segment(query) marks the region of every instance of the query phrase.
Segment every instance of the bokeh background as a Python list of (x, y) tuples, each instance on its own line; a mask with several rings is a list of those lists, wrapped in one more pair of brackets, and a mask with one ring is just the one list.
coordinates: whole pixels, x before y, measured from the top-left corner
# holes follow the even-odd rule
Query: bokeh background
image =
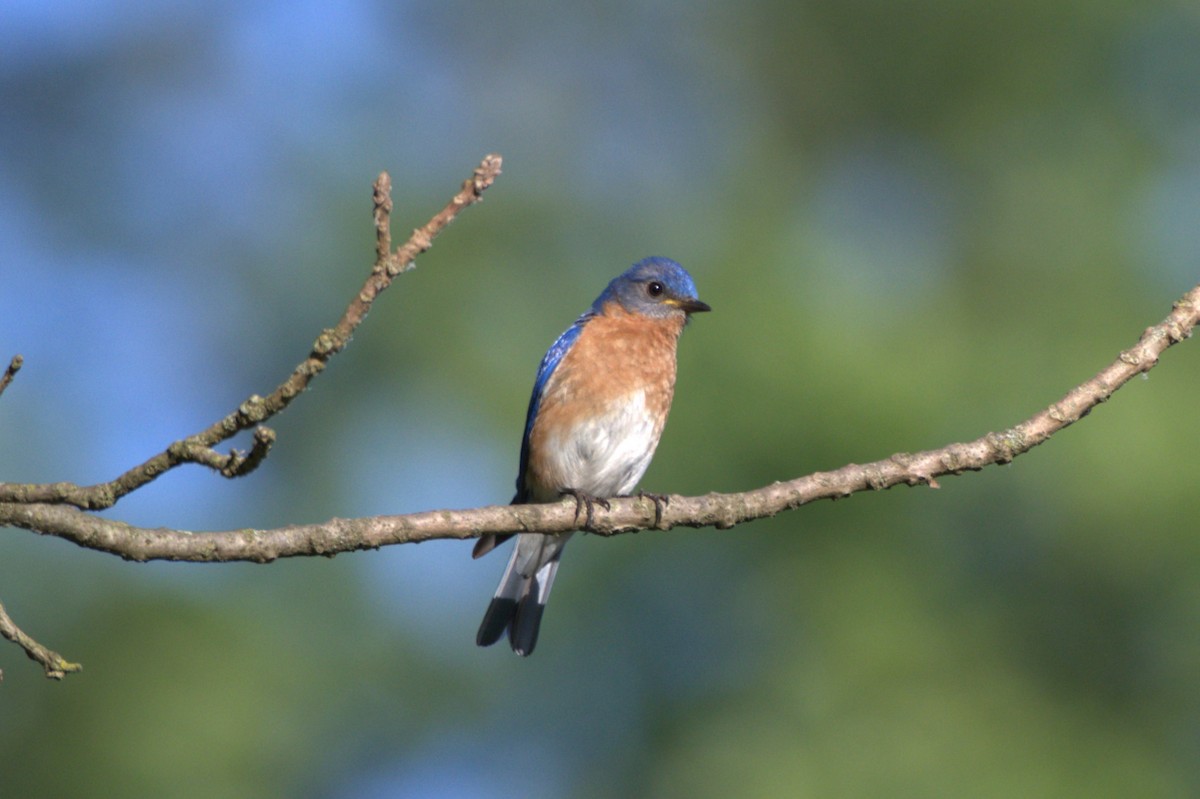
[[(683, 337), (676, 408), (644, 487), (671, 493), (723, 492), (974, 437), (1024, 419), (1115, 358), (1200, 275), (1200, 13), (1194, 3), (1129, 0), (674, 2), (70, 2), (10, 0), (0, 7), (0, 358), (22, 352), (27, 365), (0, 403), (0, 480), (106, 480), (277, 384), (350, 299), (372, 261), (371, 182), (382, 168), (394, 175), (398, 239), (443, 204), (486, 152), (503, 153), (506, 173), (378, 303), (351, 346), (273, 426), (280, 440), (263, 468), (240, 482), (182, 467), (107, 513), (141, 525), (217, 530), (508, 501), (529, 387), (542, 352), (619, 270), (651, 253), (680, 259), (713, 307)], [(86, 668), (53, 684), (12, 645), (0, 646), (0, 797), (515, 797), (1194, 796), (1200, 793), (1200, 509), (1197, 464), (1200, 351), (1187, 343), (1076, 427), (1007, 467), (806, 509), (728, 531), (688, 530), (573, 542), (533, 658), (473, 646), (474, 631), (507, 556), (471, 562), (468, 543), (448, 542), (268, 565), (135, 564), (14, 529), (0, 536), (0, 599), (28, 632)]]

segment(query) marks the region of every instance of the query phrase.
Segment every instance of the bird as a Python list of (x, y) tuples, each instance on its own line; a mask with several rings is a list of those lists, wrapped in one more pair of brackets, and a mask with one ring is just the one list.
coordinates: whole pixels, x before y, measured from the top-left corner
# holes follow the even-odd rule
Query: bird
[[(674, 395), (677, 342), (692, 313), (709, 312), (712, 307), (699, 299), (693, 278), (680, 264), (662, 256), (642, 259), (610, 282), (589, 308), (559, 336), (540, 362), (527, 412), (513, 504), (546, 503), (571, 495), (576, 501), (576, 519), (586, 506), (586, 526), (591, 527), (594, 503), (608, 508), (607, 498), (630, 495), (648, 467), (659, 442)], [(555, 534), (519, 533), (510, 559), (479, 628), (476, 641), (479, 646), (491, 646), (507, 633), (512, 650), (521, 657), (532, 654), (563, 549), (573, 532)], [(515, 534), (483, 534), (473, 548), (474, 559), (486, 554)], [(644, 494), (653, 499), (660, 515), (665, 496)]]

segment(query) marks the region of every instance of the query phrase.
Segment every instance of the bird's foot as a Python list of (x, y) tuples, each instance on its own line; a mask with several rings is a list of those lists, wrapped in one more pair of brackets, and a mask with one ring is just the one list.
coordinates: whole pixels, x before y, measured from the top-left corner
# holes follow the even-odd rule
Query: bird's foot
[(653, 493), (639, 490), (637, 494), (639, 498), (651, 500), (655, 506), (655, 528), (661, 525), (664, 509), (669, 503), (670, 499), (669, 495)]
[(609, 501), (605, 499), (588, 494), (580, 490), (568, 488), (562, 491), (562, 495), (574, 497), (576, 503), (575, 514), (575, 519), (578, 523), (581, 510), (586, 509), (585, 528), (591, 530), (594, 525), (594, 506), (599, 505), (607, 511), (611, 509)]

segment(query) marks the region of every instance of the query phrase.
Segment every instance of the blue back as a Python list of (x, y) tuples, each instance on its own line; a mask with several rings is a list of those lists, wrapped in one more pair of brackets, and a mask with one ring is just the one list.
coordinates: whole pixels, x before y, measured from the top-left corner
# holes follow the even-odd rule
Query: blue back
[(565, 354), (575, 342), (587, 321), (596, 315), (594, 310), (589, 309), (561, 334), (545, 355), (539, 367), (528, 408), (520, 456), (519, 470), (516, 482), (516, 494), (513, 499), (512, 503), (523, 503), (529, 501), (524, 481), (529, 455), (529, 440), (531, 431), (538, 413), (541, 399), (545, 385)]

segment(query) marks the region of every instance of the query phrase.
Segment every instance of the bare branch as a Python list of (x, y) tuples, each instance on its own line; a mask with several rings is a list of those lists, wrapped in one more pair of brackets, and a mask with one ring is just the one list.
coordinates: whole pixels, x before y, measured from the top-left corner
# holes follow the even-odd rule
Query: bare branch
[(386, 171), (381, 173), (374, 184), (374, 222), (376, 230), (376, 266), (382, 264), (390, 257), (391, 249), (390, 217), (393, 207), (390, 176)]
[[(1147, 329), (1139, 340), (1091, 379), (1071, 390), (1062, 399), (1009, 429), (986, 434), (975, 440), (917, 453), (902, 453), (865, 465), (851, 464), (830, 472), (820, 472), (741, 493), (669, 498), (668, 502), (657, 502), (649, 495), (611, 500), (611, 510), (597, 512), (589, 531), (603, 535), (681, 526), (726, 528), (793, 509), (816, 500), (846, 497), (861, 491), (886, 489), (900, 484), (937, 486), (937, 478), (981, 469), (992, 464), (1007, 463), (1086, 415), (1136, 375), (1148, 372), (1167, 348), (1189, 337), (1200, 320), (1200, 284), (1176, 302), (1170, 315), (1161, 323)], [(87, 548), (108, 552), (130, 560), (235, 561), (267, 562), (284, 557), (322, 555), (437, 539), (470, 539), (485, 533), (562, 532), (579, 528), (573, 499), (542, 505), (491, 506), (467, 510), (440, 510), (405, 515), (333, 520), (320, 524), (291, 526), (276, 529), (194, 533), (180, 530), (139, 528), (61, 505), (0, 502), (0, 523), (70, 540)]]
[(67, 673), (77, 672), (83, 668), (80, 664), (69, 662), (57, 653), (43, 646), (22, 631), (13, 621), (0, 603), (0, 635), (15, 643), (25, 651), (29, 658), (41, 664), (48, 678), (61, 680)]
[(0, 378), (0, 396), (6, 390), (23, 364), (23, 356), (18, 354), (13, 356), (8, 367)]
[(276, 433), (270, 428), (262, 426), (255, 429), (254, 442), (250, 451), (244, 454), (237, 450), (232, 450), (228, 463), (221, 469), (222, 475), (230, 478), (245, 476), (254, 470), (265, 459), (276, 439)]
[[(223, 456), (212, 448), (239, 433), (260, 424), (285, 409), (325, 367), (329, 360), (344, 348), (369, 311), (376, 297), (391, 284), (393, 277), (413, 266), (416, 257), (430, 248), (435, 237), (465, 208), (481, 200), (483, 193), (499, 175), (502, 163), (499, 155), (487, 155), (449, 203), (420, 228), (395, 253), (390, 252), (390, 177), (381, 173), (374, 186), (374, 216), (377, 239), (377, 259), (368, 278), (335, 326), (319, 334), (308, 357), (266, 398), (252, 394), (236, 410), (199, 433), (174, 442), (163, 451), (108, 482), (85, 487), (66, 482), (47, 484), (0, 484), (0, 502), (33, 503), (61, 503), (84, 509), (103, 509), (113, 506), (119, 499), (182, 463), (199, 463), (228, 478), (239, 477), (251, 472), (265, 457), (275, 436), (271, 431), (256, 433), (255, 443), (249, 455), (243, 456), (235, 451)], [(20, 366), (20, 356), (15, 357), (5, 376), (7, 382)]]
[[(266, 398), (253, 394), (232, 413), (201, 432), (175, 442), (153, 458), (109, 482), (87, 487), (71, 484), (0, 484), (0, 526), (19, 527), (129, 559), (207, 562), (249, 561), (263, 563), (286, 557), (322, 555), (437, 539), (470, 539), (486, 533), (565, 532), (580, 527), (574, 500), (539, 505), (495, 506), (354, 519), (334, 519), (321, 524), (214, 532), (140, 528), (85, 511), (107, 507), (181, 463), (201, 463), (229, 479), (250, 473), (264, 460), (276, 438), (273, 430), (261, 424), (284, 409), (348, 342), (380, 293), (432, 245), (433, 239), (465, 208), (477, 202), (500, 173), (500, 157), (487, 156), (457, 195), (395, 251), (390, 247), (391, 181), (383, 172), (374, 185), (375, 263), (366, 281), (335, 326), (320, 333), (307, 358)], [(644, 494), (615, 500), (587, 520), (587, 530), (602, 535), (683, 526), (728, 528), (816, 501), (901, 485), (938, 487), (937, 478), (1012, 460), (1088, 414), (1133, 377), (1153, 369), (1165, 349), (1189, 337), (1200, 320), (1200, 284), (1178, 300), (1164, 322), (1147, 329), (1139, 340), (1091, 379), (1069, 391), (1062, 399), (1009, 429), (934, 450), (898, 454), (866, 465), (853, 464), (740, 493), (687, 497)], [(18, 628), (0, 604), (0, 634), (18, 644), (56, 680), (81, 668), (37, 643)], [(218, 453), (214, 446), (249, 428), (256, 428), (250, 452)], [(0, 378), (0, 393), (9, 385), (23, 362), (18, 354)]]

